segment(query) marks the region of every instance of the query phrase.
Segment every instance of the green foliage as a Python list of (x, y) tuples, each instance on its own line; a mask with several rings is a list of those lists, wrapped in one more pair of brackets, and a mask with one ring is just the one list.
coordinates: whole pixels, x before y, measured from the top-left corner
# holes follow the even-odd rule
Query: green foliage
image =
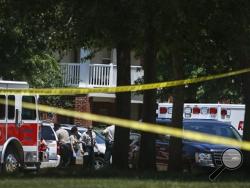
[[(225, 9), (228, 7), (233, 6), (233, 1), (229, 3), (222, 1), (213, 1), (209, 2), (203, 1), (194, 1), (190, 2), (184, 1), (177, 1), (172, 4), (173, 11), (179, 12), (175, 15), (170, 14), (169, 20), (173, 21), (171, 26), (166, 30), (170, 35), (166, 35), (164, 40), (169, 42), (162, 45), (158, 54), (158, 80), (161, 81), (174, 80), (171, 71), (172, 52), (174, 49), (182, 52), (185, 70), (185, 78), (192, 78), (226, 72), (236, 69), (240, 67), (230, 49), (232, 49), (231, 45), (225, 35), (230, 35), (230, 31), (234, 35), (232, 28), (228, 31), (226, 27), (230, 28), (230, 22), (233, 23), (230, 11)], [(230, 102), (241, 102), (241, 87), (240, 78), (228, 78), (204, 83), (194, 84), (185, 87), (185, 102), (217, 102), (222, 100), (220, 99), (230, 99)], [(172, 95), (172, 89), (162, 89), (158, 92), (160, 101), (167, 101), (167, 95)], [(224, 20), (220, 20), (222, 15), (226, 19)], [(221, 88), (215, 90), (216, 87)]]
[[(52, 20), (57, 16), (59, 16), (60, 10), (58, 10), (58, 6), (54, 6), (54, 1), (14, 1), (11, 0), (7, 1), (0, 1), (0, 76), (2, 79), (9, 80), (19, 80), (28, 81), (30, 87), (39, 88), (45, 88), (62, 87), (62, 81), (60, 69), (58, 63), (52, 55), (50, 55), (53, 48), (61, 45), (60, 40), (55, 40), (55, 36), (59, 36), (52, 27)], [(64, 107), (73, 107), (72, 98), (66, 97), (51, 96), (47, 97), (40, 97), (40, 102), (45, 104), (56, 105)], [(60, 25), (61, 21), (57, 24)]]
[(39, 55), (35, 55), (25, 63), (27, 67), (32, 70), (31, 74), (27, 75), (26, 79), (24, 80), (29, 80), (30, 86), (36, 88), (49, 88), (62, 87), (62, 76), (58, 62), (51, 56), (47, 54), (43, 54)]
[[(16, 80), (21, 79), (23, 75), (28, 77), (32, 70), (28, 68), (29, 66), (28, 61), (33, 55), (38, 54), (46, 50), (46, 40), (44, 40), (43, 34), (35, 34), (34, 29), (32, 30), (29, 24), (28, 25), (25, 19), (29, 17), (23, 17), (12, 4), (12, 1), (1, 1), (0, 4), (0, 65), (0, 75), (3, 79), (10, 80)], [(35, 29), (36, 25), (33, 25)]]
[[(58, 62), (51, 56), (47, 54), (43, 54), (39, 55), (36, 55), (31, 58), (27, 63), (32, 71), (32, 74), (28, 75), (25, 80), (29, 80), (29, 83), (32, 88), (50, 88), (63, 87), (62, 78), (62, 76)], [(52, 105), (65, 108), (73, 108), (74, 106), (73, 101), (74, 97), (72, 96), (40, 96), (40, 103), (50, 105)]]

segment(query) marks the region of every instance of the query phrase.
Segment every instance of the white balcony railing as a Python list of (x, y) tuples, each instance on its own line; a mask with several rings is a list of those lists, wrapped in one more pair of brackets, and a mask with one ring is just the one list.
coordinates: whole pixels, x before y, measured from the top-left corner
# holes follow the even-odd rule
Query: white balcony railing
[(92, 87), (103, 87), (114, 86), (113, 77), (113, 72), (114, 72), (112, 64), (107, 65), (103, 64), (90, 64), (89, 67), (89, 86)]
[[(116, 65), (112, 64), (102, 64), (76, 63), (62, 63), (60, 64), (63, 77), (63, 81), (64, 85), (68, 86), (83, 87), (107, 87), (116, 86), (117, 74), (117, 69)], [(141, 66), (131, 66), (131, 84), (134, 84), (135, 80), (142, 77), (144, 72)]]
[(63, 84), (67, 86), (77, 86), (79, 85), (80, 77), (80, 68), (79, 63), (60, 63), (60, 66), (63, 77)]

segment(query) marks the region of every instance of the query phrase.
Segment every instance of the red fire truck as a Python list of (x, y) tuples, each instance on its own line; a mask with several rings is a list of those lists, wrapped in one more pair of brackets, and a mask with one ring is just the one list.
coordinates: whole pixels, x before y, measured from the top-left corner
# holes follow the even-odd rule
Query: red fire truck
[[(38, 104), (38, 95), (31, 96), (27, 96), (18, 94), (12, 95), (0, 95), (0, 158), (0, 162), (1, 170), (6, 173), (12, 173), (16, 172), (21, 169), (26, 168), (35, 167), (39, 168), (40, 164), (39, 157), (39, 145), (40, 141), (39, 136), (39, 132), (40, 126), (39, 121), (37, 104)], [(28, 82), (5, 81), (0, 81), (0, 89), (6, 89), (10, 88), (17, 89), (24, 89), (29, 87)], [(32, 104), (36, 105), (36, 110), (28, 109), (24, 108), (22, 105), (23, 102), (34, 103)], [(11, 101), (13, 101), (15, 105), (10, 105)]]

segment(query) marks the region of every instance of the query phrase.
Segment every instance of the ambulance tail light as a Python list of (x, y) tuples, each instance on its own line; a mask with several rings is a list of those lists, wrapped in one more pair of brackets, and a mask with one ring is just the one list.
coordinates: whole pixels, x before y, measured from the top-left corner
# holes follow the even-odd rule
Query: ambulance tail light
[(200, 114), (200, 110), (201, 111), (199, 107), (194, 107), (193, 110), (193, 114)]
[(217, 108), (210, 108), (209, 111), (210, 114), (213, 115), (217, 114)]
[(244, 126), (244, 121), (240, 121), (238, 125), (238, 130), (243, 130)]
[(160, 107), (159, 111), (161, 115), (162, 114), (166, 114), (168, 110), (167, 111), (167, 107)]

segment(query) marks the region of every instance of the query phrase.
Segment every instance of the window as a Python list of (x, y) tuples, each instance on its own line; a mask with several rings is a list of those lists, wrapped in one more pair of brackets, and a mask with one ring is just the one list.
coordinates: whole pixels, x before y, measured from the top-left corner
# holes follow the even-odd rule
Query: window
[(41, 137), (45, 140), (56, 140), (55, 134), (54, 133), (51, 127), (49, 126), (41, 126)]
[(5, 113), (6, 109), (5, 106), (6, 108), (5, 104), (3, 104), (1, 103), (5, 101), (5, 96), (4, 95), (0, 95), (0, 118), (1, 120), (5, 119)]
[(170, 135), (158, 135), (156, 140), (159, 142), (165, 143), (169, 143), (170, 137)]
[(15, 105), (10, 104), (11, 102), (15, 102), (15, 96), (8, 96), (8, 119), (14, 119), (15, 115)]
[(201, 122), (203, 123), (195, 122), (192, 122), (184, 124), (184, 129), (187, 130), (194, 131), (202, 133), (214, 135), (230, 138), (239, 140), (241, 139), (238, 133), (229, 125), (224, 126), (226, 125), (224, 123), (222, 126), (222, 124), (214, 122), (215, 123), (211, 123)]
[[(36, 110), (34, 109), (29, 109), (22, 107), (22, 120), (35, 120), (36, 118)], [(35, 97), (31, 96), (23, 96), (22, 99), (22, 101), (26, 103), (30, 103), (34, 104), (34, 108), (35, 106)]]

